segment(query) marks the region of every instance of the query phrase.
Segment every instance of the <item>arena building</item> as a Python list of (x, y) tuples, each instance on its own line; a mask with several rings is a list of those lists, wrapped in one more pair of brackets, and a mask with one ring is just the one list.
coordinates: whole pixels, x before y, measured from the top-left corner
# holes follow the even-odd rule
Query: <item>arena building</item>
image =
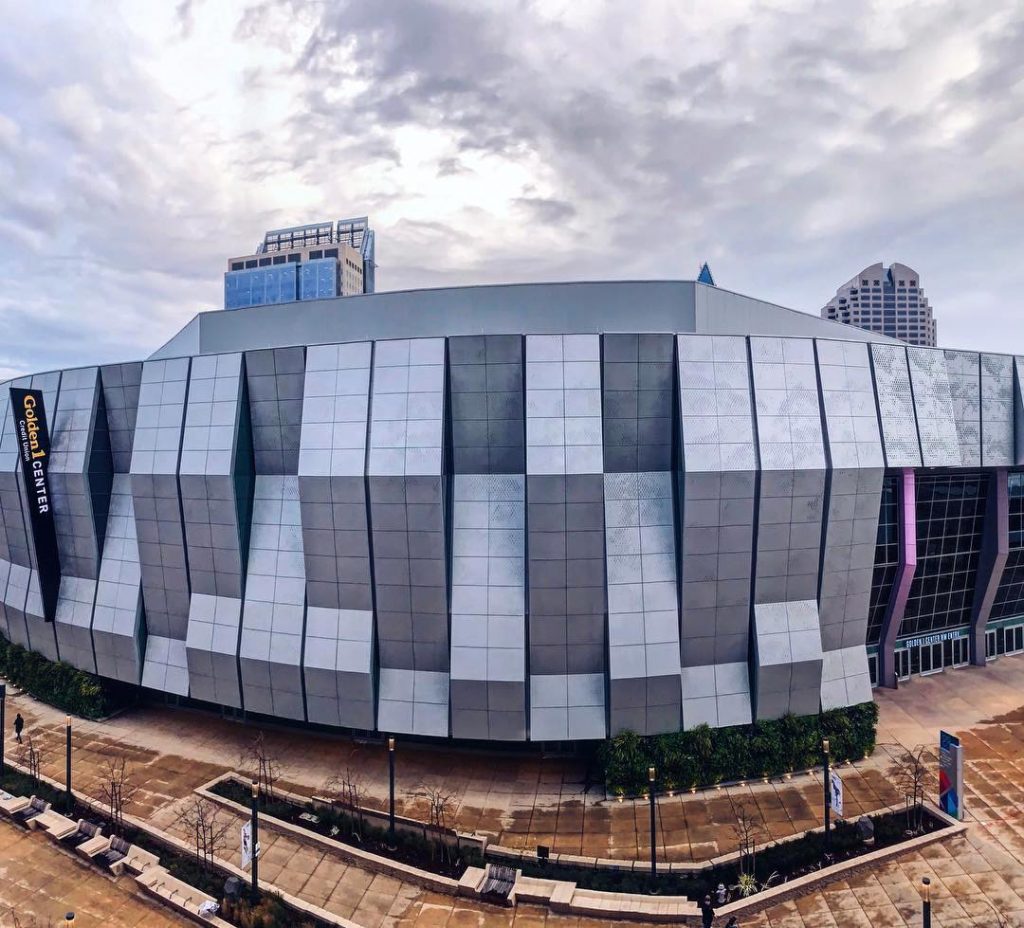
[(864, 702), (879, 685), (1024, 649), (1024, 426), (1019, 361), (1012, 356), (916, 347), (690, 280), (487, 286), (369, 294), (200, 314), (147, 360), (35, 374), (8, 385), (40, 390), (52, 438), (49, 473), (57, 556), (41, 557), (13, 407), (0, 438), (0, 632), (45, 656), (173, 698), (195, 700), (234, 711), (348, 729), (469, 740), (560, 742), (600, 738), (627, 728), (648, 735), (706, 724), (724, 726)]

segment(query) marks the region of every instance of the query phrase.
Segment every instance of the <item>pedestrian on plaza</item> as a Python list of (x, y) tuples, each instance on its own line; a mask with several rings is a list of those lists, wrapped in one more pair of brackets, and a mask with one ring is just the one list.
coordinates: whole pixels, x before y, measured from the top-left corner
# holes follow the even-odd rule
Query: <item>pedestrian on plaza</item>
[(720, 907), (726, 904), (728, 900), (727, 890), (724, 883), (719, 883), (716, 892), (716, 905)]
[(739, 928), (738, 923), (737, 917), (734, 915), (729, 918), (729, 920), (726, 925), (726, 928)]
[(712, 899), (710, 893), (704, 897), (700, 907), (703, 928), (712, 928), (714, 917), (714, 909), (712, 903)]
[(20, 712), (16, 716), (14, 722), (14, 729), (17, 743), (22, 744), (22, 732), (25, 724)]

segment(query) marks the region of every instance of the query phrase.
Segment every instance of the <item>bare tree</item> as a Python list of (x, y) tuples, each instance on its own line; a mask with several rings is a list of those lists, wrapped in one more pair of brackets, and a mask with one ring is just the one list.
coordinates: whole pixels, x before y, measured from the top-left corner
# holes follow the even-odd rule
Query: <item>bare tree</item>
[(364, 827), (364, 814), (365, 792), (363, 775), (347, 766), (342, 773), (333, 775), (324, 782), (324, 791), (333, 797), (338, 797), (332, 801), (344, 811), (349, 822), (351, 837), (361, 840)]
[(176, 822), (187, 833), (190, 844), (195, 847), (196, 861), (204, 870), (211, 870), (215, 856), (224, 848), (231, 825), (231, 820), (220, 818), (220, 809), (213, 803), (202, 797), (194, 797), (178, 814)]
[(29, 774), (35, 783), (39, 785), (40, 769), (42, 758), (42, 752), (36, 747), (32, 736), (30, 734), (22, 745), (19, 754), (19, 762), (24, 766), (28, 768)]
[[(448, 833), (455, 830), (448, 825), (449, 819), (454, 819), (456, 800), (456, 793), (447, 791), (443, 783), (422, 784), (417, 793), (419, 797), (426, 799), (428, 807), (428, 823), (435, 836), (437, 851), (442, 860), (451, 863), (448, 844), (446, 840)], [(457, 831), (455, 833), (458, 854), (461, 858), (461, 848), (459, 844)], [(426, 837), (426, 827), (423, 835)]]
[(248, 747), (243, 750), (240, 759), (240, 763), (252, 770), (254, 775), (259, 783), (262, 794), (269, 799), (273, 799), (276, 782), (280, 774), (280, 765), (272, 756), (268, 748), (264, 732), (260, 730)]
[(894, 759), (888, 770), (888, 775), (893, 784), (903, 795), (905, 799), (907, 819), (907, 831), (918, 835), (923, 827), (923, 800), (931, 781), (931, 776), (925, 755), (925, 745), (919, 745), (911, 750), (907, 750)]
[(108, 758), (103, 769), (100, 787), (104, 802), (108, 807), (111, 826), (116, 835), (123, 831), (125, 810), (133, 801), (139, 786), (131, 782), (131, 771), (127, 764), (126, 758), (122, 755), (116, 758), (112, 757)]
[(741, 803), (734, 809), (735, 819), (732, 829), (738, 845), (740, 874), (747, 874), (754, 877), (756, 865), (756, 847), (758, 840), (764, 833), (763, 821), (760, 816), (750, 810), (746, 805)]

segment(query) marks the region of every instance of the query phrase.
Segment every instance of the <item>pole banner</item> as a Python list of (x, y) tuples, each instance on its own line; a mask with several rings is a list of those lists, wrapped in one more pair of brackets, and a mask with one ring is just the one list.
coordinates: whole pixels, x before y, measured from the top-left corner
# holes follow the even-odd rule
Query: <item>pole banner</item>
[(963, 761), (962, 748), (959, 738), (945, 731), (940, 730), (939, 761), (939, 807), (946, 814), (958, 820), (963, 819)]
[(49, 485), (50, 438), (47, 423), (42, 390), (11, 387), (10, 391), (15, 430), (25, 487), (31, 532), (45, 621), (53, 622), (60, 586), (60, 566), (51, 495)]

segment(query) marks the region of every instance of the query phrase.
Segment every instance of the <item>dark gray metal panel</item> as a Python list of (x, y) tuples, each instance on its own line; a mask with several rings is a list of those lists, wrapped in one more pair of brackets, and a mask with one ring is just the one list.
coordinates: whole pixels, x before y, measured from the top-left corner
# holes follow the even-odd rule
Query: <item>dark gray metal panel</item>
[(602, 368), (604, 473), (643, 473), (671, 470), (673, 461), (673, 388), (674, 338), (670, 335), (638, 334), (608, 334), (603, 337)]
[(523, 344), (521, 336), (456, 336), (448, 340), (450, 408), (452, 444), (452, 473), (468, 475), (519, 474), (525, 473), (525, 421), (523, 383)]

